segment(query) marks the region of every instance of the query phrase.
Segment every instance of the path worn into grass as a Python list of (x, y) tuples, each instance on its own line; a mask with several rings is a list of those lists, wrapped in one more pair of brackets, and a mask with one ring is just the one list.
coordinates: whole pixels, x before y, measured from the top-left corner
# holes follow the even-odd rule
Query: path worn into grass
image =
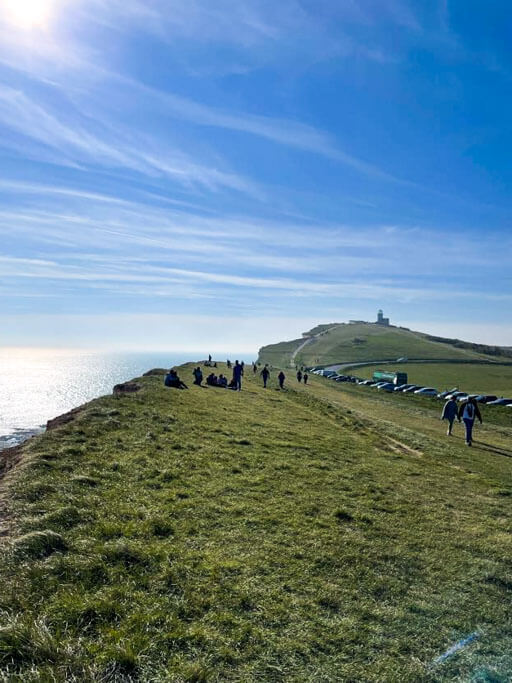
[[(22, 465), (8, 475), (13, 534), (0, 561), (0, 680), (153, 681), (467, 681), (478, 672), (495, 677), (512, 673), (509, 601), (512, 550), (510, 460), (460, 446), (455, 438), (446, 451), (441, 434), (415, 428), (414, 408), (380, 405), (380, 401), (315, 379), (308, 388), (290, 380), (288, 390), (263, 389), (258, 377), (249, 376), (242, 392), (192, 387), (189, 391), (168, 390), (158, 376), (141, 379), (142, 390), (133, 396), (105, 397), (89, 404), (76, 421), (30, 441)], [(476, 630), (482, 635), (464, 650), (433, 669), (431, 663), (449, 647)], [(187, 381), (191, 365), (181, 373)]]
[[(464, 425), (455, 423), (452, 437), (446, 437), (447, 423), (440, 420), (443, 402), (430, 399), (404, 395), (400, 396), (379, 392), (373, 388), (333, 382), (316, 376), (308, 389), (318, 398), (360, 417), (386, 440), (397, 439), (413, 450), (430, 453), (445, 459), (447, 465), (465, 463), (468, 469), (473, 467), (489, 478), (495, 471), (498, 481), (512, 485), (512, 415), (500, 410), (501, 424), (489, 422), (493, 417), (493, 408), (482, 408), (484, 423), (474, 425), (474, 447), (468, 448), (464, 441)], [(306, 388), (293, 386), (301, 391)]]

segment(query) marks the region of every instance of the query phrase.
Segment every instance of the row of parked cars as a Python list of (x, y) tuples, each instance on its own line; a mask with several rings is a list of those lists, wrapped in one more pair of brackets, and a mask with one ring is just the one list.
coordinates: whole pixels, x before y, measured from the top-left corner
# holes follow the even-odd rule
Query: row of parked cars
[(512, 398), (498, 397), (494, 395), (482, 394), (469, 394), (456, 388), (446, 391), (440, 392), (435, 388), (412, 384), (395, 385), (394, 383), (360, 378), (355, 376), (339, 374), (331, 370), (316, 368), (311, 368), (310, 372), (327, 378), (337, 382), (348, 382), (388, 392), (411, 393), (421, 396), (425, 396), (444, 400), (448, 400), (454, 396), (457, 402), (461, 402), (471, 398), (475, 399), (478, 403), (482, 403), (488, 405), (496, 405), (512, 407)]

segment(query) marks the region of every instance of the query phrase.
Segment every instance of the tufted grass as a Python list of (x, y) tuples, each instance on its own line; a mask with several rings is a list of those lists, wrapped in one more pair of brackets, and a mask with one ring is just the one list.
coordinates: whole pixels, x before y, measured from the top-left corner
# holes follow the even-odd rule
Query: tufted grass
[[(134, 395), (102, 398), (91, 403), (77, 421), (33, 440), (26, 446), (24, 464), (9, 476), (7, 503), (12, 536), (0, 542), (0, 681), (355, 681), (508, 680), (512, 671), (510, 610), (512, 541), (511, 524), (512, 460), (484, 451), (465, 449), (458, 438), (447, 444), (435, 434), (440, 424), (414, 432), (413, 426), (427, 423), (419, 405), (394, 404), (313, 378), (309, 388), (290, 380), (282, 393), (273, 384), (265, 392), (255, 377), (246, 377), (242, 393), (193, 387), (188, 392), (166, 389), (159, 374), (141, 378), (142, 390)], [(431, 662), (461, 638), (477, 631), (479, 639), (437, 667)], [(192, 365), (181, 370), (186, 382)]]

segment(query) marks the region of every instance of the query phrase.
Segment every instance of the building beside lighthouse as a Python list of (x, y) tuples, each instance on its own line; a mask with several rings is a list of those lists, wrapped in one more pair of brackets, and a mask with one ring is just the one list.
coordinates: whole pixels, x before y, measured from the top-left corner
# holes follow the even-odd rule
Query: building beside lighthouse
[(389, 326), (390, 323), (389, 318), (385, 318), (383, 314), (383, 310), (379, 309), (381, 310), (378, 311), (376, 324), (382, 325), (385, 326)]

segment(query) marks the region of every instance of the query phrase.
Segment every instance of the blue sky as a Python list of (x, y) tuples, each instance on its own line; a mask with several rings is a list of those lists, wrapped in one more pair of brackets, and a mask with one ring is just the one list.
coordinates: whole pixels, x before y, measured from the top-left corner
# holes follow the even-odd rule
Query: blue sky
[(295, 337), (316, 323), (373, 318), (381, 306), (396, 324), (468, 339), (512, 345), (511, 209), (512, 151), (512, 10), (507, 2), (367, 0), (137, 0), (0, 0), (0, 345), (166, 349), (254, 349), (265, 343)]

